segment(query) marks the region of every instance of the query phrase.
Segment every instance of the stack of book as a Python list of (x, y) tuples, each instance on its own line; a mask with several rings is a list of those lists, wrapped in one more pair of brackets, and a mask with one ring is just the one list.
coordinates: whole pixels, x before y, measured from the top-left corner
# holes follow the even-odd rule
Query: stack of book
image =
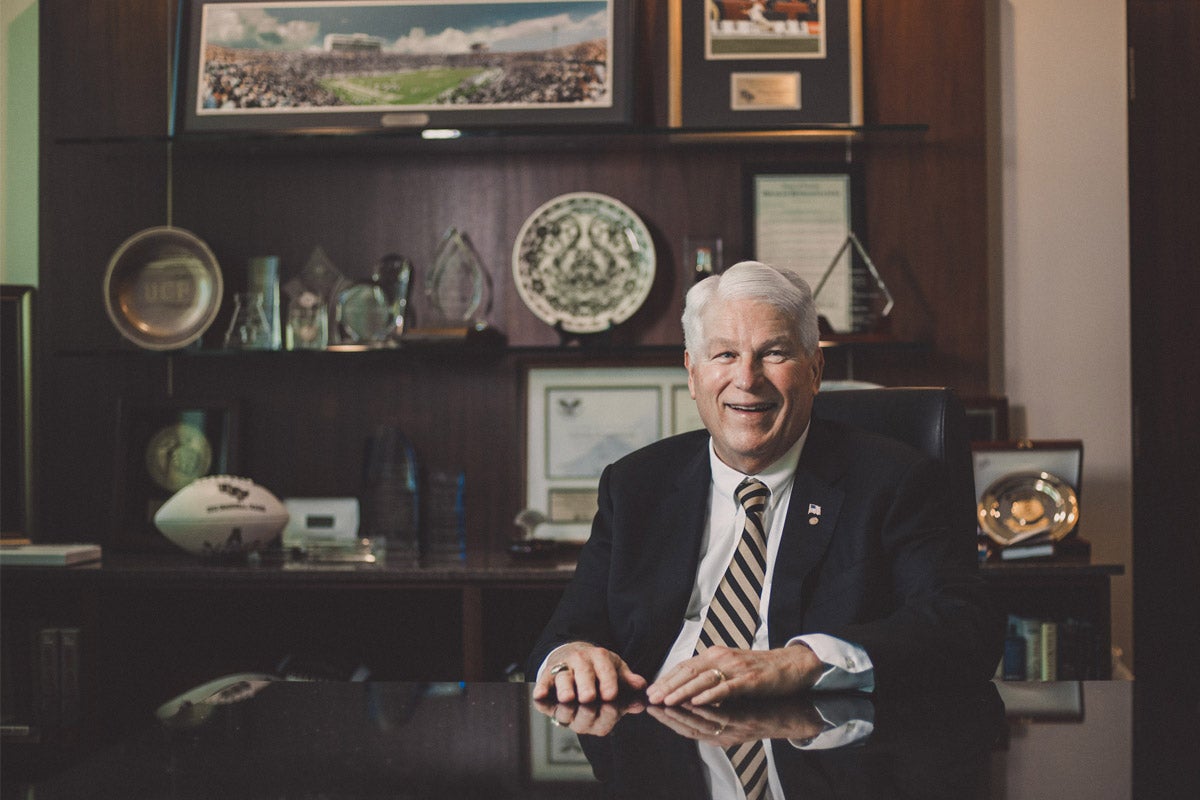
[(1003, 659), (997, 677), (1007, 681), (1048, 681), (1097, 679), (1101, 677), (1101, 665), (1108, 654), (1099, 653), (1100, 641), (1092, 625), (1088, 622), (1070, 618), (1060, 621), (1031, 618), (1010, 615)]
[(74, 626), (58, 626), (37, 622), (26, 624), (10, 624), (7, 619), (3, 631), (3, 711), (0, 717), (0, 738), (6, 741), (39, 741), (68, 739), (79, 728), (81, 713), (80, 678), (81, 630)]

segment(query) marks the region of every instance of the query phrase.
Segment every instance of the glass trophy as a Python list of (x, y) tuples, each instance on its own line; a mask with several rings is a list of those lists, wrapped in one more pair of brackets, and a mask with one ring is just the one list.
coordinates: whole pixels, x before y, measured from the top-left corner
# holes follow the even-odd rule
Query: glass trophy
[(462, 470), (434, 471), (428, 478), (426, 513), (426, 539), (422, 548), (423, 560), (430, 562), (460, 562), (466, 559), (465, 495), (465, 474)]
[(719, 274), (723, 269), (723, 242), (721, 236), (711, 235), (697, 235), (687, 234), (684, 239), (684, 272), (691, 275), (691, 282), (687, 285), (698, 282), (712, 275)]
[(398, 344), (405, 330), (408, 308), (408, 299), (412, 268), (411, 262), (402, 256), (390, 253), (382, 259), (376, 272), (370, 279), (353, 284), (339, 293), (336, 312), (339, 343), (364, 345), (370, 347), (384, 347)]
[(286, 329), (286, 346), (288, 350), (322, 350), (328, 345), (328, 314), (326, 306), (314, 292), (304, 290), (289, 304)]
[(307, 292), (315, 295), (326, 314), (326, 344), (336, 344), (336, 333), (335, 322), (332, 318), (336, 305), (338, 295), (347, 283), (346, 279), (330, 259), (321, 246), (317, 245), (313, 249), (301, 271), (284, 285), (283, 289), (289, 299), (289, 307), (297, 301), (301, 295)]
[(266, 350), (273, 349), (271, 327), (264, 309), (263, 295), (259, 292), (245, 292), (235, 294), (234, 299), (235, 305), (232, 317), (224, 339), (224, 347), (228, 349), (255, 350)]
[(468, 236), (452, 226), (445, 234), (435, 251), (431, 268), (425, 279), (425, 294), (433, 317), (425, 327), (460, 328), (481, 330), (487, 326), (486, 317), (490, 310), (491, 298), (490, 278)]
[(355, 283), (338, 294), (336, 308), (336, 328), (338, 344), (362, 345), (369, 347), (382, 346), (390, 340), (391, 324), (388, 301), (384, 290), (372, 279)]
[(415, 451), (411, 442), (396, 425), (385, 424), (377, 427), (367, 442), (365, 458), (364, 489), (365, 532), (377, 550), (385, 551), (387, 563), (402, 566), (418, 566), (420, 557), (419, 471)]
[(280, 287), (279, 280), (279, 257), (272, 255), (252, 257), (247, 264), (247, 287), (250, 292), (262, 293), (264, 310), (270, 329), (271, 349), (281, 349), (283, 342), (282, 336)]
[[(817, 284), (813, 288), (814, 300), (820, 313), (823, 307), (844, 308), (847, 303), (849, 313), (840, 315), (836, 322), (823, 313), (821, 317), (822, 329), (834, 334), (877, 334), (885, 332), (889, 326), (894, 300), (866, 249), (854, 232), (850, 231)], [(834, 301), (835, 306), (829, 306), (831, 293), (848, 291), (848, 295)]]
[(387, 305), (389, 320), (388, 338), (397, 343), (402, 337), (407, 327), (411, 326), (410, 290), (413, 272), (413, 266), (410, 260), (398, 254), (388, 254), (383, 257), (374, 279), (383, 292)]

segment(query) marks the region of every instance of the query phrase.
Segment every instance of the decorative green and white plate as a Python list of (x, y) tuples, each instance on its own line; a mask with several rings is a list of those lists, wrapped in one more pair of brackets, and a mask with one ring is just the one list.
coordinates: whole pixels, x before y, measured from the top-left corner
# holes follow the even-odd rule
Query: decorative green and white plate
[(600, 193), (576, 192), (557, 196), (536, 209), (524, 223), (514, 244), (512, 263), (514, 282), (523, 301), (539, 319), (566, 332), (580, 334), (601, 332), (628, 320), (648, 298), (655, 276), (656, 256), (649, 230), (635, 212), (618, 200)]

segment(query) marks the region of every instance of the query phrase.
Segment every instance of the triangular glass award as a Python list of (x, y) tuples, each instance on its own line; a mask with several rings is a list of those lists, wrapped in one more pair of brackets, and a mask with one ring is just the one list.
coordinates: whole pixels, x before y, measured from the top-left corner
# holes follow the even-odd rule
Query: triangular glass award
[[(822, 327), (836, 334), (864, 334), (884, 332), (889, 326), (894, 299), (864, 246), (854, 232), (850, 232), (813, 290), (815, 302), (822, 319)], [(837, 298), (830, 298), (835, 286), (839, 286)]]

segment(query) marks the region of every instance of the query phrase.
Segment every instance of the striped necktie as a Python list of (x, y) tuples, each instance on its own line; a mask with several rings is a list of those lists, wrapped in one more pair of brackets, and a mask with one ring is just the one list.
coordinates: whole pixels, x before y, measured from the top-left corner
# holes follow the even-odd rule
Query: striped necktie
[[(760, 620), (759, 607), (766, 568), (766, 532), (763, 519), (770, 493), (766, 485), (757, 479), (747, 478), (738, 487), (735, 496), (745, 512), (744, 526), (736, 551), (711, 603), (696, 646), (696, 654), (714, 645), (722, 645), (733, 648), (751, 649)], [(762, 740), (753, 740), (728, 748), (726, 752), (745, 791), (747, 800), (758, 800), (766, 794), (768, 779), (766, 755)]]
[(766, 485), (757, 479), (747, 478), (738, 486), (735, 496), (745, 512), (745, 520), (742, 533), (735, 553), (711, 603), (696, 646), (696, 654), (714, 645), (722, 645), (733, 648), (751, 649), (760, 620), (759, 605), (766, 568), (766, 534), (763, 517), (770, 493)]

